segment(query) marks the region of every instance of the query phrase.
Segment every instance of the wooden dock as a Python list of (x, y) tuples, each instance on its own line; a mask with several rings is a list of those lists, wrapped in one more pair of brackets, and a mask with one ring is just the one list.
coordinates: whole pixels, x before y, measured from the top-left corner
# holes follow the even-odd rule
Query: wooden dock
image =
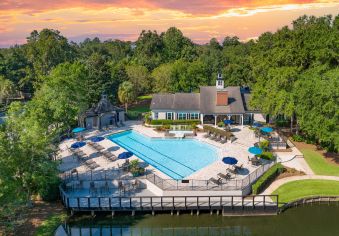
[(77, 197), (67, 195), (64, 191), (60, 191), (64, 206), (73, 212), (86, 211), (94, 214), (94, 212), (103, 211), (111, 212), (113, 213), (123, 211), (130, 211), (134, 215), (136, 211), (143, 212), (152, 212), (153, 215), (158, 211), (169, 211), (172, 215), (174, 211), (178, 214), (183, 211), (194, 212), (198, 214), (202, 211), (220, 214), (227, 216), (244, 215), (250, 215), (277, 214), (279, 209), (278, 206), (278, 195), (260, 195), (247, 197), (245, 196), (166, 196), (144, 196), (140, 197), (126, 196), (113, 197), (109, 196)]

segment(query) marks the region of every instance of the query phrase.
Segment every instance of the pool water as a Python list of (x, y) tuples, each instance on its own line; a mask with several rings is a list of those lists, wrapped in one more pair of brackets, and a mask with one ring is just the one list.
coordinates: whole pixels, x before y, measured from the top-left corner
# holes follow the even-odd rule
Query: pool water
[(182, 179), (210, 164), (217, 160), (217, 148), (205, 143), (192, 139), (173, 139), (151, 138), (145, 136), (135, 131), (126, 131), (121, 133), (115, 134), (107, 138), (125, 149), (134, 153), (138, 157), (170, 177), (174, 179)]

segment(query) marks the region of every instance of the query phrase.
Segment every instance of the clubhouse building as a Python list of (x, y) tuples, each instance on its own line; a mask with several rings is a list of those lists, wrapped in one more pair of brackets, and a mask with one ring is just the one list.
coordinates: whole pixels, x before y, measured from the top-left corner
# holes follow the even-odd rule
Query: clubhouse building
[(200, 86), (200, 93), (179, 93), (169, 94), (161, 93), (153, 95), (151, 103), (152, 119), (155, 120), (161, 119), (174, 120), (200, 120), (202, 124), (212, 124), (217, 125), (217, 123), (226, 119), (232, 120), (234, 124), (249, 124), (253, 122), (254, 114), (260, 112), (249, 109), (248, 104), (250, 93), (249, 88), (242, 88), (238, 86), (234, 86), (224, 87), (224, 81), (220, 73), (218, 76), (216, 82), (216, 86)]

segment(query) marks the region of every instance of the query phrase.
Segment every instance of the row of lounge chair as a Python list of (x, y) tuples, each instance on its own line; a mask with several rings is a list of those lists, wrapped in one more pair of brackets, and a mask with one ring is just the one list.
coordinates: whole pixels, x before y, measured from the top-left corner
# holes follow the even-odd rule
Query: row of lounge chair
[(71, 148), (69, 149), (73, 156), (75, 156), (79, 162), (85, 165), (87, 169), (93, 170), (95, 169), (100, 166), (94, 161), (93, 160), (89, 160), (89, 158), (83, 151), (78, 149), (73, 149)]
[(212, 176), (209, 180), (209, 182), (215, 183), (214, 184), (218, 185), (222, 184), (223, 180), (228, 181), (235, 178), (235, 176), (238, 172), (240, 170), (243, 168), (243, 164), (239, 165), (241, 166), (236, 165), (232, 165), (231, 167), (226, 169), (226, 174), (222, 173), (218, 173), (217, 175), (218, 179), (217, 179), (213, 177)]
[(227, 142), (227, 137), (225, 136), (223, 136), (219, 134), (210, 132), (209, 130), (208, 133), (203, 137), (208, 138), (214, 141), (219, 142), (223, 144)]
[(111, 152), (107, 150), (104, 150), (105, 148), (99, 144), (97, 143), (92, 142), (88, 142), (88, 145), (97, 151), (98, 151), (98, 153), (102, 155), (106, 160), (110, 161), (114, 161), (118, 159), (118, 157), (114, 154)]

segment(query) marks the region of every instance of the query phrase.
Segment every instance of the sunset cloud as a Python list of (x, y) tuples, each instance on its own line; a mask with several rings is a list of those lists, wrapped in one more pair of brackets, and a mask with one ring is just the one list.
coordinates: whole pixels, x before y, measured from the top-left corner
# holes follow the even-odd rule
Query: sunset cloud
[(176, 0), (167, 1), (151, 0), (62, 0), (55, 1), (48, 0), (0, 0), (0, 47), (11, 45), (17, 43), (24, 43), (26, 38), (33, 29), (51, 28), (59, 30), (64, 35), (74, 40), (79, 41), (87, 37), (98, 36), (103, 39), (116, 38), (127, 40), (136, 40), (141, 30), (146, 29), (163, 31), (172, 26), (180, 28), (184, 33), (198, 43), (205, 43), (212, 37), (222, 38), (227, 35), (237, 35), (242, 39), (254, 38), (266, 31), (272, 31), (288, 24), (299, 16), (305, 14), (320, 16), (330, 14), (339, 14), (339, 0), (332, 1), (316, 0), (227, 0), (194, 0), (190, 1)]

